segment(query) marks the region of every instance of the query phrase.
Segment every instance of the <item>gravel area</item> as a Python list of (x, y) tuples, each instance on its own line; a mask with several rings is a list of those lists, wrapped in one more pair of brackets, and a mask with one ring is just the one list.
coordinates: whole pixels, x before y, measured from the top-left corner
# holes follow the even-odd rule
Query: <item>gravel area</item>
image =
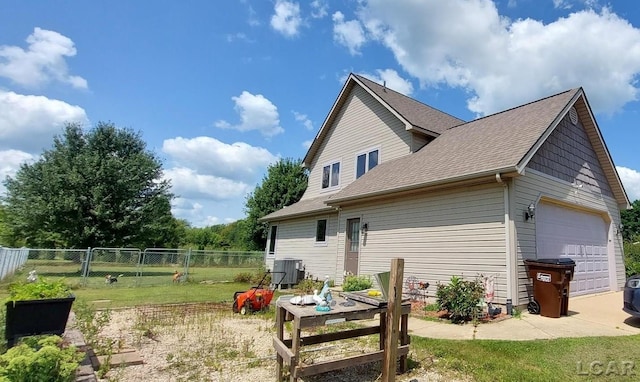
[[(275, 354), (271, 341), (275, 330), (273, 317), (257, 314), (246, 316), (234, 315), (226, 305), (199, 304), (194, 305), (156, 306), (113, 311), (109, 325), (101, 333), (103, 340), (111, 339), (114, 344), (114, 353), (119, 349), (134, 348), (144, 361), (143, 365), (113, 368), (98, 381), (264, 381), (275, 380)], [(354, 339), (303, 348), (302, 361), (308, 363), (343, 357), (373, 350), (377, 345), (377, 338), (369, 337)], [(380, 380), (380, 363), (341, 370), (299, 380), (303, 382), (316, 381), (348, 381), (359, 382)], [(420, 369), (415, 369), (403, 375), (397, 376), (396, 381), (453, 381), (452, 376), (444, 376), (434, 372)], [(324, 327), (319, 330), (331, 330)]]

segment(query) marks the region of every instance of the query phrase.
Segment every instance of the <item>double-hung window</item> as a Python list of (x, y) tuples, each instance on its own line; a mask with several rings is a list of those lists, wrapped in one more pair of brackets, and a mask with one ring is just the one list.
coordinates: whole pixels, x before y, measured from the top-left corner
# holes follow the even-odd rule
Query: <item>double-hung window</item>
[(340, 162), (336, 162), (323, 166), (322, 183), (322, 189), (333, 188), (339, 186), (340, 170)]
[(379, 159), (379, 150), (375, 149), (364, 153), (358, 154), (356, 158), (356, 178), (358, 178), (365, 174), (368, 171), (377, 166)]

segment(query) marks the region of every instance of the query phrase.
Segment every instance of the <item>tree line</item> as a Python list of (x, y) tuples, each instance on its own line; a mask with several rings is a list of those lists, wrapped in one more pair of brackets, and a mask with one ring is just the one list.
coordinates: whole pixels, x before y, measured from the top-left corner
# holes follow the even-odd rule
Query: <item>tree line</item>
[(126, 128), (119, 128), (111, 123), (99, 122), (94, 128), (87, 130), (76, 124), (66, 124), (63, 134), (54, 137), (52, 146), (43, 152), (37, 161), (21, 165), (15, 176), (4, 179), (6, 194), (0, 198), (0, 245), (12, 247), (52, 248), (135, 247), (252, 250), (264, 250), (268, 226), (258, 220), (262, 216), (298, 201), (306, 188), (308, 175), (301, 165), (301, 160), (283, 159), (269, 167), (263, 180), (247, 198), (245, 204), (246, 218), (229, 224), (220, 224), (202, 228), (190, 226), (188, 222), (174, 217), (171, 212), (172, 195), (170, 182), (162, 177), (162, 163), (156, 154), (147, 149), (140, 133)]

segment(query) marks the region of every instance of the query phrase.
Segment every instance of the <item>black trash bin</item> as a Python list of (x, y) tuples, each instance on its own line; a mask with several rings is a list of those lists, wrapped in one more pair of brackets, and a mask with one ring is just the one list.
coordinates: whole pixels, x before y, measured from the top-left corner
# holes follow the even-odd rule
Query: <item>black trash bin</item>
[[(533, 281), (533, 300), (529, 306), (529, 311), (533, 313), (538, 313), (542, 316), (556, 318), (568, 314), (568, 306), (570, 282), (573, 277), (575, 267), (575, 263), (572, 259), (566, 258), (524, 260), (524, 263), (527, 267), (529, 276)], [(539, 308), (539, 312), (535, 312), (535, 308)]]

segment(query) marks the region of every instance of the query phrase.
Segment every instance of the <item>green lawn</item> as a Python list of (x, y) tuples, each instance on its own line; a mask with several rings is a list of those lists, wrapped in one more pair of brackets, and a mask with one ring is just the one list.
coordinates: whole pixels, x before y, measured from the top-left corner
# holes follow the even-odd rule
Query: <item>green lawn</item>
[(637, 356), (640, 352), (640, 335), (633, 336), (572, 338), (566, 338), (551, 340), (520, 341), (474, 340), (443, 340), (412, 337), (412, 349), (415, 353), (414, 360), (424, 367), (471, 376), (476, 381), (602, 381), (636, 381), (640, 375), (640, 361)]
[[(68, 260), (30, 260), (25, 265), (22, 275), (31, 270), (35, 270), (39, 276), (47, 278), (64, 278), (71, 285), (78, 286), (82, 285), (92, 288), (110, 288), (115, 285), (108, 285), (105, 281), (105, 275), (111, 275), (118, 278), (117, 286), (122, 287), (147, 286), (165, 286), (173, 284), (173, 276), (176, 271), (183, 272), (183, 268), (177, 265), (163, 266), (147, 266), (139, 267), (135, 264), (127, 263), (120, 263), (96, 262), (92, 263), (88, 277), (83, 280), (81, 267), (79, 263)], [(190, 266), (188, 273), (188, 282), (231, 282), (238, 273), (247, 272), (256, 272), (258, 268), (228, 267), (206, 267)]]

